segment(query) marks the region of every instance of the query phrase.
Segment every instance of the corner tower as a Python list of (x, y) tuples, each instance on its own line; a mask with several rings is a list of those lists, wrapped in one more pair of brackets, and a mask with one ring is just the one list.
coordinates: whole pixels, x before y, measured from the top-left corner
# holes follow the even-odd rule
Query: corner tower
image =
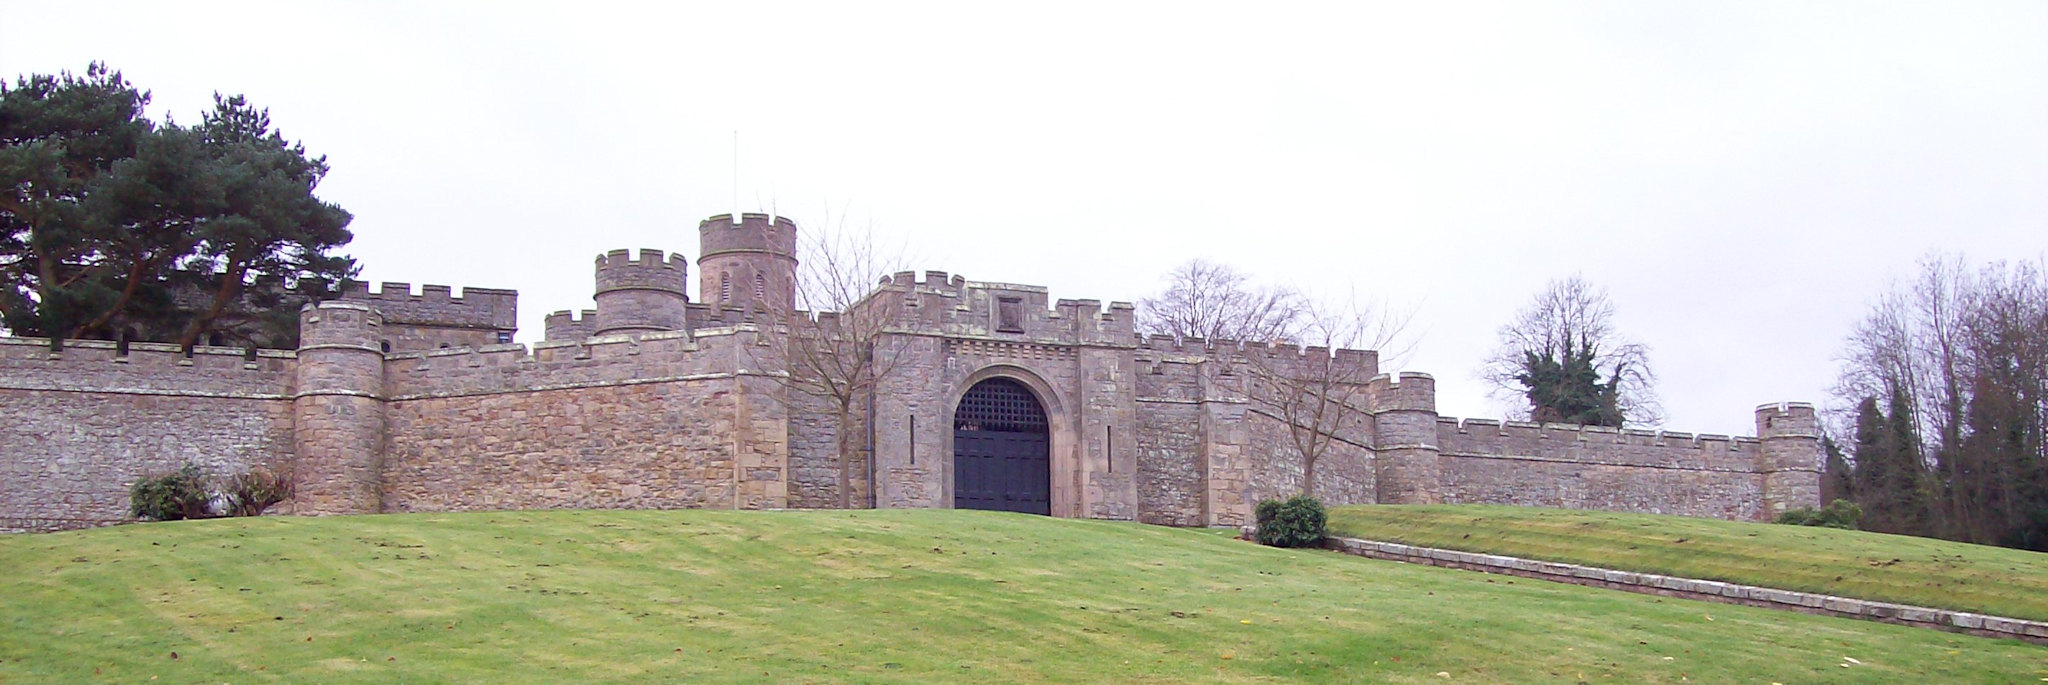
[(1756, 467), (1761, 476), (1762, 500), (1757, 519), (1767, 521), (1789, 509), (1820, 506), (1820, 464), (1823, 456), (1818, 419), (1814, 407), (1808, 403), (1789, 402), (1760, 405), (1755, 411), (1759, 448)]
[(384, 358), (380, 345), (384, 320), (380, 312), (365, 303), (349, 301), (326, 301), (304, 305), (300, 314), (301, 343), (297, 351), (296, 388), (292, 404), (296, 460), (292, 476), (295, 485), (294, 512), (301, 514), (362, 514), (382, 511), (382, 456), (385, 445)]
[(700, 223), (699, 300), (715, 308), (761, 309), (766, 308), (788, 311), (794, 308), (797, 228), (792, 220), (759, 213), (745, 213), (736, 220), (731, 214), (714, 216)]
[(1376, 499), (1379, 504), (1435, 504), (1443, 501), (1438, 442), (1434, 379), (1429, 374), (1405, 372), (1396, 377), (1381, 375), (1368, 382), (1368, 403), (1374, 415), (1376, 459)]

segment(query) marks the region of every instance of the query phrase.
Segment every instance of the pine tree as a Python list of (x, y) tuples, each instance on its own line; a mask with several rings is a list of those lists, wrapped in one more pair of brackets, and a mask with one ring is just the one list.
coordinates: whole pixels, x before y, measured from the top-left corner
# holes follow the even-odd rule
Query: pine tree
[(156, 125), (142, 115), (149, 96), (97, 62), (83, 75), (21, 77), (12, 89), (0, 83), (0, 323), (14, 334), (51, 337), (55, 347), (66, 337), (129, 338), (194, 344), (215, 338), (258, 346), (295, 347), (297, 305), (328, 296), (357, 270), (353, 259), (334, 252), (350, 240), (348, 213), (312, 194), (329, 167), (272, 129), (268, 114), (239, 96), (220, 97), (198, 126)]

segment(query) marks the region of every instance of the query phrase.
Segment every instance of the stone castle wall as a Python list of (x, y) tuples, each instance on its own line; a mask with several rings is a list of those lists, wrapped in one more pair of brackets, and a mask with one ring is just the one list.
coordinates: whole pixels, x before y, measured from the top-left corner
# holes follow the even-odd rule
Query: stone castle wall
[(395, 352), (463, 347), (477, 347), (508, 342), (517, 327), (517, 292), (510, 290), (472, 287), (464, 288), (461, 296), (456, 296), (451, 287), (443, 285), (423, 285), (419, 294), (412, 293), (410, 283), (384, 282), (373, 292), (366, 282), (348, 282), (340, 298), (375, 307), (384, 317), (384, 334), (379, 338), (385, 349)]
[(1463, 421), (1446, 417), (1437, 423), (1445, 501), (1645, 512), (1734, 519), (1756, 519), (1762, 499), (1762, 483), (1756, 468), (1758, 439), (1562, 425), (1468, 419)]
[(786, 506), (787, 421), (775, 381), (743, 370), (755, 332), (726, 329), (695, 337), (676, 333), (538, 345), (530, 352), (521, 345), (389, 356), (386, 362), (388, 430), (383, 489), (385, 511), (546, 508), (773, 508)]
[(129, 520), (128, 485), (145, 474), (168, 472), (191, 463), (218, 475), (290, 460), (293, 447), (290, 396), (294, 354), (266, 350), (250, 361), (240, 349), (197, 347), (188, 359), (174, 345), (134, 344), (124, 356), (113, 342), (70, 341), (58, 359), (52, 359), (46, 341), (0, 338), (0, 532), (68, 529)]
[[(1049, 421), (1051, 502), (1054, 515), (1181, 525), (1240, 525), (1251, 521), (1255, 502), (1302, 491), (1306, 470), (1284, 380), (1332, 369), (1330, 435), (1321, 438), (1314, 490), (1328, 504), (1472, 502), (1625, 510), (1753, 520), (1818, 501), (1818, 435), (1810, 405), (1761, 406), (1756, 438), (1451, 419), (1436, 414), (1434, 379), (1425, 374), (1380, 375), (1376, 352), (1137, 336), (1130, 304), (1051, 299), (1043, 287), (974, 281), (942, 272), (894, 273), (849, 311), (774, 317), (787, 310), (788, 283), (734, 292), (725, 304), (689, 303), (682, 255), (645, 250), (608, 252), (596, 261), (597, 309), (551, 314), (544, 343), (507, 345), (517, 304), (513, 291), (409, 286), (358, 287), (302, 312), (301, 349), (290, 352), (198, 348), (188, 357), (165, 345), (74, 342), (56, 356), (45, 341), (0, 339), (0, 531), (57, 529), (125, 520), (129, 483), (192, 462), (220, 476), (261, 465), (292, 476), (299, 492), (281, 511), (304, 514), (543, 508), (952, 507), (954, 410), (967, 389), (989, 378), (1012, 378), (1038, 396)], [(839, 459), (840, 418), (831, 399), (793, 390), (813, 371), (787, 360), (793, 335), (825, 335), (861, 328), (887, 329), (873, 344), (892, 372), (845, 419), (852, 459)], [(748, 214), (741, 223), (719, 216), (701, 226), (715, 271), (792, 278), (794, 224)], [(734, 231), (773, 231), (758, 241)]]

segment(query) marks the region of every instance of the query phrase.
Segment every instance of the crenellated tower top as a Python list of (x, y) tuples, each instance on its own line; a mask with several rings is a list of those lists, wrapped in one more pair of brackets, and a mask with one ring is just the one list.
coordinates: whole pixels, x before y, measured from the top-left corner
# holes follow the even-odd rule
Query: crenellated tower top
[(687, 260), (681, 253), (666, 257), (662, 250), (641, 248), (637, 255), (621, 248), (598, 256), (595, 261), (595, 318), (591, 333), (598, 336), (676, 331), (686, 329)]
[(770, 308), (788, 311), (794, 310), (797, 236), (797, 225), (788, 218), (756, 213), (744, 213), (737, 220), (730, 214), (713, 216), (700, 223), (700, 254), (698, 262), (700, 277), (699, 300), (714, 307), (746, 309)]

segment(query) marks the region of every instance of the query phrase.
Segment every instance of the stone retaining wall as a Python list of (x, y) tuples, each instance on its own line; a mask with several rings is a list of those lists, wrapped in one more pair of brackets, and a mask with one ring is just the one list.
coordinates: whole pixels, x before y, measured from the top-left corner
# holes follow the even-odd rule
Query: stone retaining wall
[(1991, 637), (2019, 639), (2039, 644), (2048, 644), (2048, 623), (1964, 612), (1896, 604), (1706, 580), (1691, 579), (1493, 555), (1357, 539), (1331, 537), (1326, 542), (1327, 548), (1363, 557), (1477, 571), (1648, 594), (1877, 621)]

